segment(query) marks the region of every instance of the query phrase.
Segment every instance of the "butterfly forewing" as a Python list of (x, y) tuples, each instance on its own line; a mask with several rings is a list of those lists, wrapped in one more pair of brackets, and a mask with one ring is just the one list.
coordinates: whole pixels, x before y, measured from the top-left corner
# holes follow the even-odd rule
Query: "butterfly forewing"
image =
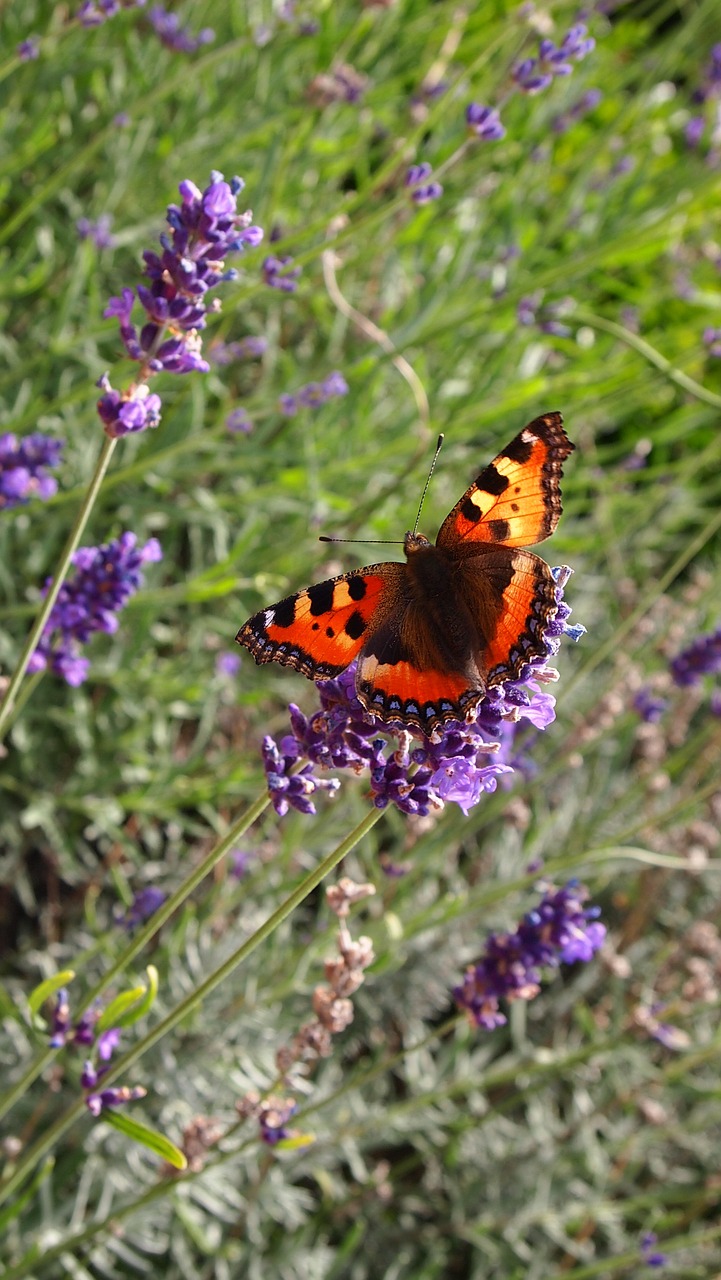
[(310, 678), (327, 678), (340, 674), (357, 655), (370, 634), (376, 629), (385, 613), (385, 606), (399, 575), (406, 571), (403, 564), (386, 563), (374, 565), (316, 584), (258, 612), (247, 621), (236, 636), (236, 641), (248, 648), (258, 663), (276, 662), (292, 667)]
[(438, 546), (448, 548), (459, 541), (503, 544), (510, 547), (525, 547), (542, 541), (554, 531), (561, 513), (560, 479), (563, 461), (574, 448), (563, 430), (561, 413), (549, 413), (534, 420), (483, 470), (443, 522), (436, 541)]

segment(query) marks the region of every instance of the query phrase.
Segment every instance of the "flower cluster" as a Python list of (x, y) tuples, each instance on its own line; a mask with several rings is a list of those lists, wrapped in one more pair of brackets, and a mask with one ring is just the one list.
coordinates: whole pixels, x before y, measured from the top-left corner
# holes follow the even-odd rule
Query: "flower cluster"
[(167, 894), (154, 886), (150, 885), (137, 892), (134, 896), (131, 904), (126, 911), (116, 915), (116, 923), (127, 931), (131, 932), (152, 917), (167, 899)]
[(167, 11), (163, 5), (157, 4), (151, 7), (148, 16), (156, 34), (164, 45), (173, 52), (186, 53), (193, 53), (203, 46), (212, 42), (215, 38), (215, 31), (211, 28), (203, 28), (196, 36), (192, 36), (187, 28), (183, 27), (177, 14)]
[(280, 1143), (295, 1140), (298, 1136), (295, 1131), (288, 1128), (288, 1123), (299, 1107), (297, 1103), (292, 1097), (285, 1098), (272, 1095), (263, 1100), (256, 1091), (249, 1091), (235, 1106), (240, 1119), (254, 1118), (258, 1120), (261, 1139), (266, 1145), (275, 1146)]
[(656, 1234), (652, 1232), (648, 1232), (641, 1238), (640, 1247), (641, 1256), (645, 1265), (651, 1268), (660, 1268), (666, 1265), (668, 1261), (668, 1256), (656, 1248), (658, 1242), (658, 1238)]
[(584, 93), (575, 103), (564, 112), (555, 116), (551, 123), (552, 130), (559, 135), (565, 133), (598, 106), (604, 96), (599, 89), (591, 88)]
[(721, 329), (711, 327), (707, 327), (703, 333), (703, 341), (708, 350), (708, 354), (715, 358), (721, 358)]
[(225, 420), (225, 424), (228, 430), (234, 434), (249, 434), (253, 429), (253, 423), (244, 407), (238, 407), (229, 414)]
[(523, 60), (513, 68), (512, 77), (518, 89), (525, 93), (532, 94), (540, 92), (549, 86), (556, 76), (567, 76), (572, 74), (574, 62), (580, 61), (595, 48), (595, 40), (587, 34), (587, 28), (582, 22), (571, 27), (558, 47), (548, 38), (540, 40), (537, 56)]
[(700, 637), (678, 654), (670, 663), (671, 673), (676, 684), (683, 687), (698, 683), (704, 675), (721, 673), (721, 627), (717, 631)]
[(114, 17), (124, 9), (144, 8), (146, 0), (83, 0), (76, 13), (76, 17), (82, 26), (89, 28), (97, 27)]
[(57, 492), (57, 481), (48, 474), (48, 469), (59, 465), (64, 443), (35, 432), (20, 440), (12, 433), (0, 434), (0, 510), (25, 504), (32, 496), (47, 500)]
[[(75, 687), (88, 677), (89, 660), (81, 656), (77, 650), (97, 631), (113, 634), (118, 628), (117, 614), (143, 583), (142, 565), (162, 559), (162, 552), (157, 539), (152, 538), (142, 547), (138, 547), (135, 535), (127, 532), (104, 546), (78, 548), (73, 557), (76, 572), (61, 588), (39, 643), (29, 663), (28, 670), (34, 672), (49, 669)], [(45, 590), (52, 584), (49, 578)]]
[(316, 810), (311, 798), (316, 791), (324, 789), (332, 793), (340, 788), (339, 780), (317, 778), (313, 773), (313, 766), (310, 761), (299, 769), (295, 768), (301, 758), (300, 745), (292, 735), (285, 736), (278, 745), (269, 734), (263, 738), (262, 754), (268, 789), (275, 809), (279, 816), (284, 816), (291, 807), (302, 813), (315, 814)]
[(312, 382), (300, 388), (295, 394), (285, 393), (280, 396), (278, 402), (281, 412), (287, 416), (293, 416), (301, 408), (318, 408), (332, 398), (346, 395), (349, 389), (346, 380), (339, 371), (333, 371), (321, 382)]
[(269, 344), (266, 339), (260, 336), (249, 335), (245, 338), (227, 344), (221, 341), (215, 342), (208, 352), (209, 358), (213, 364), (219, 367), (226, 366), (236, 361), (264, 356)]
[(505, 128), (501, 122), (499, 113), (497, 109), (475, 103), (469, 104), (466, 110), (466, 122), (471, 133), (482, 141), (492, 141), (501, 140), (506, 134)]
[(67, 990), (63, 988), (58, 992), (51, 1022), (50, 1047), (57, 1049), (67, 1046), (82, 1046), (93, 1054), (86, 1059), (80, 1081), (83, 1089), (87, 1091), (85, 1101), (89, 1111), (95, 1116), (99, 1116), (104, 1108), (123, 1104), (144, 1097), (148, 1090), (142, 1086), (129, 1087), (125, 1086), (97, 1090), (97, 1086), (109, 1069), (108, 1064), (119, 1043), (121, 1033), (119, 1028), (108, 1028), (98, 1033), (97, 1025), (102, 1013), (99, 1008), (87, 1011), (74, 1023), (71, 1016)]
[(263, 280), (268, 286), (288, 293), (295, 292), (297, 285), (297, 280), (301, 273), (301, 267), (292, 268), (293, 258), (288, 255), (279, 257), (271, 255), (264, 259), (262, 266)]
[(35, 60), (39, 57), (40, 49), (40, 42), (39, 37), (32, 35), (20, 42), (16, 47), (16, 54), (21, 61), (26, 61)]
[(432, 171), (432, 166), (426, 162), (409, 167), (406, 175), (404, 185), (408, 188), (411, 200), (418, 206), (423, 206), (439, 198), (443, 193), (443, 187), (437, 180), (429, 181)]
[(568, 298), (544, 304), (542, 290), (521, 298), (517, 306), (517, 318), (520, 324), (525, 327), (536, 326), (542, 333), (558, 337), (570, 337), (574, 331), (561, 318), (572, 312), (575, 305), (573, 299)]
[[(123, 393), (114, 390), (105, 375), (100, 384), (105, 393), (97, 405), (108, 436), (120, 436), (158, 424), (161, 400), (149, 394), (146, 378), (161, 371), (182, 374), (193, 371), (207, 372), (210, 366), (202, 357), (200, 332), (206, 325), (207, 310), (205, 295), (222, 282), (236, 278), (237, 272), (225, 269), (224, 255), (259, 245), (263, 235), (261, 228), (252, 225), (252, 213), (236, 213), (237, 196), (244, 186), (238, 177), (227, 183), (219, 172), (212, 172), (210, 185), (202, 192), (189, 179), (180, 183), (181, 204), (171, 204), (166, 212), (172, 235), (160, 235), (162, 253), (144, 251), (145, 273), (151, 285), (139, 285), (136, 291), (128, 287), (111, 300), (103, 315), (117, 318), (127, 355), (141, 366), (140, 379)], [(131, 318), (136, 295), (146, 313), (146, 321), (139, 333)], [(212, 308), (216, 312), (220, 305), (216, 300)]]
[(77, 220), (75, 227), (81, 240), (91, 239), (96, 247), (100, 250), (113, 248), (115, 240), (111, 232), (113, 217), (108, 214), (101, 214), (96, 221), (83, 217)]
[(356, 104), (362, 97), (368, 83), (368, 78), (348, 64), (338, 64), (327, 73), (320, 73), (309, 84), (307, 93), (310, 101), (316, 106), (323, 107), (336, 103)]
[(703, 80), (693, 94), (694, 103), (702, 104), (711, 99), (721, 97), (721, 43), (717, 43), (712, 47), (709, 62), (706, 68)]
[(490, 934), (479, 962), (468, 967), (462, 984), (455, 988), (453, 994), (460, 1009), (466, 1012), (472, 1025), (491, 1030), (508, 1021), (499, 1007), (500, 1000), (533, 999), (540, 990), (541, 970), (545, 967), (556, 967), (561, 963), (588, 962), (602, 945), (606, 932), (604, 925), (596, 922), (599, 908), (583, 906), (589, 896), (586, 888), (574, 880), (559, 889), (547, 885), (539, 905), (524, 917), (514, 933)]
[(555, 700), (539, 686), (557, 679), (557, 673), (545, 667), (546, 659), (557, 653), (562, 635), (578, 641), (585, 628), (568, 624), (570, 609), (562, 598), (571, 570), (555, 568), (557, 612), (544, 631), (546, 655), (525, 666), (519, 679), (491, 687), (479, 703), (472, 722), (446, 724), (432, 739), (423, 737), (415, 748), (408, 733), (395, 734), (366, 712), (355, 692), (355, 662), (334, 679), (317, 682), (322, 709), (307, 718), (294, 703), (289, 706), (291, 732), (276, 743), (271, 737), (264, 738), (263, 755), (270, 794), (277, 811), (282, 814), (292, 807), (306, 813), (315, 812), (310, 796), (319, 787), (335, 790), (339, 784), (318, 777), (314, 769), (347, 768), (358, 774), (368, 774), (374, 806), (382, 809), (392, 804), (405, 814), (421, 816), (442, 809), (447, 802), (456, 803), (466, 815), (485, 793), (495, 791), (499, 777), (527, 767), (524, 755), (526, 745), (517, 732), (526, 725), (535, 730), (546, 728), (555, 719)]
[[(374, 954), (370, 938), (362, 936), (355, 940), (351, 935), (346, 922), (352, 906), (375, 893), (373, 884), (356, 883), (348, 877), (344, 877), (326, 890), (327, 902), (339, 921), (337, 954), (327, 959), (324, 964), (326, 982), (315, 987), (312, 1001), (314, 1017), (300, 1028), (289, 1043), (281, 1047), (276, 1054), (276, 1065), (284, 1082), (294, 1068), (301, 1068), (307, 1074), (309, 1068), (321, 1058), (328, 1058), (332, 1052), (332, 1037), (344, 1031), (353, 1021), (354, 1013), (352, 997), (364, 981), (364, 971), (373, 962)], [(258, 1092), (250, 1091), (235, 1105), (241, 1119), (254, 1118), (259, 1122), (261, 1140), (271, 1147), (292, 1139), (294, 1146), (310, 1140), (308, 1136), (288, 1129), (286, 1125), (297, 1109), (297, 1104), (292, 1096), (262, 1100)]]

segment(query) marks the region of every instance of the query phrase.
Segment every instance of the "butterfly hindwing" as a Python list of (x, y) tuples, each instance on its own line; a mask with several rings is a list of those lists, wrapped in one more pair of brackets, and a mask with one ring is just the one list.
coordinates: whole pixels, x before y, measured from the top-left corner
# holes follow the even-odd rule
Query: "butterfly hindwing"
[(519, 678), (524, 667), (533, 660), (547, 655), (546, 628), (557, 612), (556, 587), (552, 572), (544, 560), (528, 550), (497, 546), (472, 557), (464, 558), (458, 569), (465, 599), (474, 611), (482, 638), (482, 645), (477, 658), (483, 682), (487, 686)]
[(392, 607), (399, 580), (406, 567), (398, 562), (374, 565), (316, 584), (267, 607), (251, 617), (236, 635), (237, 642), (247, 647), (258, 663), (277, 662), (295, 669), (312, 679), (336, 677), (357, 656), (368, 636)]
[(449, 547), (456, 543), (493, 543), (513, 547), (525, 547), (542, 541), (554, 531), (561, 513), (560, 477), (563, 462), (574, 447), (563, 430), (561, 413), (549, 413), (534, 420), (483, 470), (443, 522), (436, 541), (438, 547)]

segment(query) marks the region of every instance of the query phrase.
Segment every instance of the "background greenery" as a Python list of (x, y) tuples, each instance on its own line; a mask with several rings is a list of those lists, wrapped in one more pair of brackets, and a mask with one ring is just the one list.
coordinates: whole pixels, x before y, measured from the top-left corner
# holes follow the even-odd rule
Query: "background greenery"
[[(101, 443), (94, 382), (109, 367), (116, 386), (133, 376), (103, 310), (109, 296), (138, 281), (141, 249), (154, 246), (179, 180), (241, 173), (254, 218), (303, 269), (294, 295), (269, 289), (259, 273), (267, 245), (243, 260), (205, 340), (267, 337), (264, 358), (156, 383), (165, 408), (159, 429), (120, 443), (83, 542), (100, 543), (126, 529), (160, 539), (165, 554), (111, 636), (93, 641), (91, 678), (77, 691), (48, 676), (33, 690), (11, 730), (0, 781), (0, 928), (3, 944), (1, 1072), (11, 1083), (47, 1040), (28, 1020), (26, 993), (59, 969), (76, 969), (71, 1000), (93, 986), (127, 942), (114, 917), (147, 884), (171, 892), (261, 790), (260, 736), (285, 731), (288, 700), (315, 707), (313, 687), (290, 671), (243, 662), (235, 680), (214, 665), (249, 612), (308, 582), (376, 557), (357, 547), (319, 548), (315, 535), (399, 539), (413, 520), (436, 432), (447, 434), (422, 521), (430, 536), (476, 471), (534, 415), (560, 408), (577, 450), (566, 466), (563, 519), (545, 558), (576, 569), (566, 595), (589, 635), (559, 655), (558, 720), (534, 745), (535, 773), (461, 813), (415, 822), (387, 811), (342, 868), (378, 888), (351, 927), (372, 937), (377, 958), (355, 1000), (357, 1018), (310, 1081), (298, 1124), (314, 1145), (273, 1153), (242, 1128), (197, 1172), (172, 1181), (147, 1150), (89, 1116), (70, 1128), (9, 1206), (3, 1255), (7, 1276), (568, 1277), (642, 1275), (641, 1236), (656, 1231), (675, 1277), (705, 1277), (721, 1267), (718, 1162), (718, 857), (720, 727), (705, 686), (673, 690), (667, 659), (720, 620), (721, 367), (702, 340), (720, 316), (717, 101), (694, 105), (718, 31), (716, 1), (634, 4), (584, 14), (597, 49), (537, 98), (510, 92), (509, 68), (547, 33), (559, 41), (579, 14), (572, 8), (398, 0), (388, 7), (311, 3), (289, 21), (262, 4), (206, 3), (178, 11), (193, 31), (212, 25), (216, 40), (190, 57), (163, 49), (140, 10), (86, 30), (49, 2), (6, 7), (2, 15), (1, 429), (45, 432), (67, 441), (57, 497), (3, 514), (0, 524), (0, 661), (10, 671), (96, 462)], [(275, 1052), (306, 1019), (336, 922), (315, 893), (214, 993), (199, 1003), (132, 1070), (150, 1093), (132, 1112), (177, 1141), (198, 1113), (232, 1128), (238, 1096), (273, 1084)], [(225, 858), (127, 970), (126, 986), (152, 961), (160, 975), (158, 999), (143, 1029), (189, 996), (369, 811), (363, 779), (347, 778), (314, 818), (266, 812), (244, 838), (251, 869), (238, 881)], [(535, 900), (531, 862), (559, 880), (576, 874), (590, 886), (611, 935), (606, 957), (556, 979), (494, 1034), (452, 1023), (450, 990), (491, 929), (511, 928)], [(60, 1055), (4, 1121), (8, 1160), (40, 1138), (78, 1095), (76, 1064)], [(284, 418), (277, 398), (338, 368), (350, 383), (348, 396)], [(369, 78), (360, 103), (314, 104), (308, 85), (341, 61)], [(407, 164), (424, 159), (442, 171), (443, 199), (417, 210), (402, 189)], [(500, 106), (507, 138), (464, 145), (470, 100)], [(76, 219), (113, 215), (114, 249), (78, 239)], [(646, 686), (669, 699), (659, 723), (644, 723), (632, 700)], [(553, 123), (593, 87), (603, 101), (563, 133)], [(19, 65), (10, 51), (32, 31), (43, 37), (39, 60)], [(250, 435), (229, 434), (224, 419), (242, 404), (255, 424)], [(659, 1042), (642, 1011), (660, 1006), (675, 1031)], [(708, 119), (701, 145), (689, 148), (683, 130), (699, 109)], [(534, 294), (538, 324), (519, 324), (518, 303)], [(385, 877), (382, 860), (409, 865), (404, 878)], [(424, 100), (428, 78), (446, 83), (442, 95)], [(566, 337), (541, 330), (549, 316), (569, 329)], [(332, 227), (336, 259), (322, 266)]]

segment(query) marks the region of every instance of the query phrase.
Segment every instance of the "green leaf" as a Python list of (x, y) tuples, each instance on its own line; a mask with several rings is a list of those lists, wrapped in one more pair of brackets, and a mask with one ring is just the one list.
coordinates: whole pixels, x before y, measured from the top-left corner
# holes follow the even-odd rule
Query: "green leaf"
[(37, 985), (28, 997), (28, 1005), (33, 1015), (37, 1014), (43, 1003), (60, 989), (72, 981), (75, 977), (75, 971), (69, 969), (61, 971)]
[(128, 1021), (134, 1021), (135, 1017), (129, 1017), (128, 1013), (146, 994), (146, 987), (142, 985), (121, 993), (110, 1002), (99, 1019), (97, 1025), (97, 1030), (101, 1032), (113, 1027), (128, 1025)]
[(187, 1160), (183, 1153), (164, 1135), (127, 1115), (126, 1113), (108, 1108), (101, 1113), (100, 1118), (133, 1140), (149, 1149), (175, 1168), (182, 1170), (187, 1169)]
[(279, 1140), (275, 1145), (275, 1150), (293, 1150), (305, 1148), (313, 1144), (316, 1140), (315, 1135), (298, 1133), (291, 1137)]

